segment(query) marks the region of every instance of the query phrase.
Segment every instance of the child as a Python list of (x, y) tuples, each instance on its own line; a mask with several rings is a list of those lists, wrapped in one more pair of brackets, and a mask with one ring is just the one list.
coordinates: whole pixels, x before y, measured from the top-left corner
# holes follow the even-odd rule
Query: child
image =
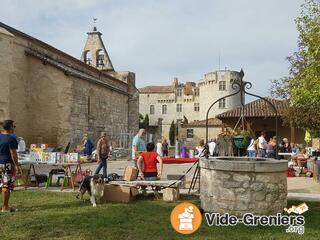
[[(157, 180), (161, 178), (162, 170), (163, 165), (161, 157), (159, 156), (157, 152), (154, 152), (155, 145), (152, 143), (148, 143), (146, 147), (147, 151), (142, 153), (141, 154), (138, 159), (137, 165), (142, 178), (146, 180), (151, 180), (149, 181)], [(157, 163), (158, 161), (160, 165), (159, 171), (158, 173), (157, 167)]]

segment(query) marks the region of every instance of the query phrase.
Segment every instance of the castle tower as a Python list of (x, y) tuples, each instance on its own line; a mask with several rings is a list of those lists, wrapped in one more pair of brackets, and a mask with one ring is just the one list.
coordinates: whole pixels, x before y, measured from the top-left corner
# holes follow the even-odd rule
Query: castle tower
[(82, 61), (101, 70), (110, 71), (114, 71), (114, 69), (111, 61), (105, 47), (101, 37), (102, 33), (98, 31), (96, 26), (94, 26), (92, 31), (87, 33), (88, 35), (86, 43), (84, 49), (82, 53), (81, 60)]

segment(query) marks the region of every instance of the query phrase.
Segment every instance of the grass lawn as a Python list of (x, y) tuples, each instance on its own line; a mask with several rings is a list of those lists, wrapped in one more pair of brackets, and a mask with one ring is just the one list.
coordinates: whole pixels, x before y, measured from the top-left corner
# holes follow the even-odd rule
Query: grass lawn
[[(200, 228), (197, 232), (191, 235), (182, 235), (175, 232), (172, 228), (170, 222), (170, 212), (177, 203), (168, 203), (161, 201), (155, 201), (151, 199), (139, 199), (129, 204), (111, 203), (100, 204), (95, 209), (87, 202), (83, 202), (74, 198), (76, 193), (18, 191), (12, 194), (12, 206), (17, 207), (20, 212), (12, 213), (0, 213), (0, 239), (116, 239), (120, 240), (125, 239), (141, 240), (146, 239), (235, 239), (253, 239), (257, 240), (262, 239), (309, 239), (320, 239), (320, 203), (307, 203), (309, 207), (309, 211), (304, 214), (306, 220), (304, 236), (294, 233), (285, 233), (286, 227), (247, 227), (242, 225), (238, 225), (233, 227), (208, 227), (204, 219)], [(199, 201), (193, 198), (188, 199), (184, 199), (199, 205)], [(287, 205), (295, 204), (293, 201)]]

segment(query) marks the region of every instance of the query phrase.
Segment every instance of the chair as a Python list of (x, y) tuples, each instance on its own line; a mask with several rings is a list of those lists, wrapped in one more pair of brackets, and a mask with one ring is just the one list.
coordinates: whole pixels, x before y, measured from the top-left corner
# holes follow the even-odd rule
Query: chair
[(52, 179), (53, 175), (59, 175), (57, 181), (56, 185), (60, 185), (60, 181), (63, 177), (64, 185), (64, 186), (69, 184), (69, 178), (70, 177), (66, 176), (66, 173), (64, 169), (52, 169), (49, 173), (49, 175), (47, 181), (45, 185), (46, 189), (50, 186), (52, 185)]

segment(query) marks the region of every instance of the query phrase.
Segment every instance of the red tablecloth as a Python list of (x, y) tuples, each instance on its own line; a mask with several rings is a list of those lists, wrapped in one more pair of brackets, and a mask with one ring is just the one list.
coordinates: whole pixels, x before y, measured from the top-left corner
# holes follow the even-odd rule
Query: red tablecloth
[(195, 162), (199, 160), (198, 158), (176, 158), (166, 157), (162, 157), (163, 163), (164, 164), (178, 164), (187, 163), (191, 163)]

